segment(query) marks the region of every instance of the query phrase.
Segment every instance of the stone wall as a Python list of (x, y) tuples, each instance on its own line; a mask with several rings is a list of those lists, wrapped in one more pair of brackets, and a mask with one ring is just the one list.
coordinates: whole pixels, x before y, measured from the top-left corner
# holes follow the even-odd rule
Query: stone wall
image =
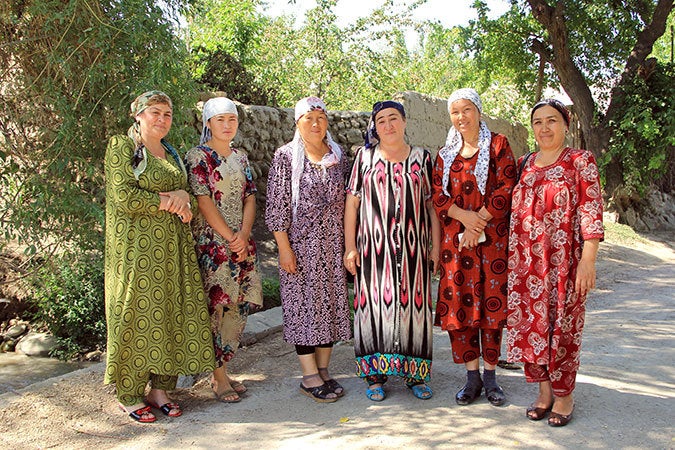
[[(293, 139), (295, 130), (293, 109), (239, 104), (239, 131), (232, 144), (236, 148), (247, 152), (250, 161), (254, 180), (258, 189), (257, 202), (256, 237), (260, 240), (269, 238), (263, 219), (266, 196), (267, 178), (275, 150)], [(406, 110), (407, 120), (406, 136), (409, 143), (429, 149), (434, 156), (440, 147), (444, 145), (450, 123), (446, 100), (408, 91), (396, 94), (393, 98), (403, 104)], [(347, 153), (350, 158), (354, 155), (356, 149), (361, 146), (369, 118), (369, 112), (339, 111), (330, 111), (328, 115), (329, 130), (334, 139)], [(505, 120), (483, 116), (492, 131), (506, 135), (516, 156), (523, 154), (527, 149), (527, 129), (519, 124), (512, 124)], [(201, 117), (195, 117), (195, 127), (201, 132)], [(204, 96), (203, 101), (215, 95), (211, 94)]]

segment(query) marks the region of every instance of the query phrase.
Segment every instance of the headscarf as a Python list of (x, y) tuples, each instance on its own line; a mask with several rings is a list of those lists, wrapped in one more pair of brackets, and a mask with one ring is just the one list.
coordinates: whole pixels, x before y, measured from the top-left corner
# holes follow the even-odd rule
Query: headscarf
[[(305, 148), (304, 142), (296, 126), (294, 138), (291, 144), (292, 149), (291, 172), (292, 205), (294, 215), (297, 211), (297, 207), (299, 196), (300, 180), (302, 176), (304, 168)], [(296, 125), (299, 119), (310, 111), (320, 111), (327, 114), (327, 109), (325, 103), (317, 97), (312, 96), (301, 99), (296, 103), (294, 114)], [(322, 160), (317, 163), (324, 171), (328, 168), (338, 163), (342, 156), (342, 151), (338, 144), (334, 141), (329, 131), (327, 129), (325, 140), (329, 148), (329, 152), (323, 156)]]
[(200, 140), (200, 144), (203, 144), (212, 138), (211, 132), (207, 125), (208, 120), (213, 117), (220, 114), (235, 114), (238, 118), (238, 111), (236, 105), (229, 99), (225, 97), (217, 97), (208, 100), (203, 106), (202, 117), (203, 126)]
[[(485, 121), (481, 120), (480, 123), (478, 141), (478, 157), (474, 171), (474, 175), (477, 182), (478, 188), (482, 195), (485, 195), (489, 165), (489, 159), (491, 140), (491, 133)], [(442, 183), (442, 188), (445, 195), (450, 196), (447, 188), (449, 177), (450, 167), (461, 150), (463, 143), (463, 139), (461, 133), (453, 126), (451, 126), (447, 136), (445, 146), (438, 151), (444, 163)], [(478, 110), (479, 114), (482, 114), (482, 103), (478, 94), (473, 88), (463, 88), (457, 90), (452, 93), (448, 100), (448, 111), (450, 111), (452, 105), (455, 101), (463, 99), (469, 100), (475, 105)]]
[(381, 111), (388, 108), (393, 108), (399, 111), (404, 119), (406, 118), (404, 107), (401, 103), (395, 101), (387, 100), (388, 101), (376, 102), (373, 107), (368, 125), (364, 144), (366, 149), (375, 147), (379, 142), (379, 137), (377, 133), (375, 119), (377, 114)]
[[(137, 181), (147, 167), (147, 155), (145, 146), (142, 142), (140, 130), (140, 123), (135, 119), (137, 115), (143, 112), (147, 107), (151, 106), (150, 101), (155, 100), (152, 104), (167, 104), (173, 109), (172, 102), (169, 96), (162, 91), (152, 90), (139, 95), (131, 104), (130, 109), (130, 114), (134, 119), (134, 123), (128, 130), (127, 134), (133, 141), (135, 145), (134, 154), (132, 158), (132, 171)], [(166, 140), (162, 139), (161, 142), (168, 152), (172, 156), (183, 173), (187, 173), (182, 161), (177, 152)]]
[(530, 114), (532, 123), (532, 118), (535, 111), (540, 108), (544, 106), (550, 106), (557, 110), (562, 116), (568, 128), (570, 124), (570, 113), (566, 106), (560, 101), (556, 99), (544, 99), (535, 104), (532, 109)]

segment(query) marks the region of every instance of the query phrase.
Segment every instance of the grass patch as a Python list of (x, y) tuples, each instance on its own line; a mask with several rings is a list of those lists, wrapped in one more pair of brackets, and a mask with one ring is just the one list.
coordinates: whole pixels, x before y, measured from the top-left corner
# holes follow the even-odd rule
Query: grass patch
[(610, 222), (605, 222), (605, 238), (607, 241), (612, 243), (626, 246), (639, 243), (640, 244), (650, 244), (651, 242), (634, 231), (630, 226), (622, 224)]

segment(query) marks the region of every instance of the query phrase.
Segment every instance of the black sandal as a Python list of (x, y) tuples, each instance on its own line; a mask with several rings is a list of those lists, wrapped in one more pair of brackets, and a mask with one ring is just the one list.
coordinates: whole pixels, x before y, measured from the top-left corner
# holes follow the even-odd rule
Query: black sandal
[(330, 380), (325, 380), (325, 385), (327, 385), (329, 389), (333, 391), (338, 397), (341, 397), (345, 395), (344, 389), (342, 385), (341, 385), (334, 379), (328, 379)]
[[(331, 403), (337, 401), (338, 398), (336, 393), (332, 391), (326, 383), (320, 386), (314, 387), (305, 387), (301, 382), (300, 387), (300, 392), (309, 397), (320, 403)], [(329, 395), (335, 395), (335, 397), (329, 397)]]

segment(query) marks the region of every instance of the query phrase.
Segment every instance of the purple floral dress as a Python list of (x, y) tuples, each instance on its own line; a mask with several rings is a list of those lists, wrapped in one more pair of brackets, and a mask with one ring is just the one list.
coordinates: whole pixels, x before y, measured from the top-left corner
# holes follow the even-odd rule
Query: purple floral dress
[(291, 344), (313, 346), (351, 338), (351, 328), (347, 295), (346, 274), (343, 266), (344, 236), (343, 223), (345, 196), (345, 177), (348, 171), (348, 164), (344, 155), (337, 164), (325, 169), (312, 164), (308, 159), (304, 158), (304, 169), (300, 182), (297, 212), (293, 217), (291, 202), (291, 169), (292, 147), (288, 144), (277, 150), (269, 174), (267, 192), (266, 221), (269, 231), (286, 231), (297, 260), (297, 274), (290, 274), (280, 269), (280, 284), (283, 313), (284, 339)]
[[(249, 239), (248, 256), (243, 262), (235, 262), (225, 239), (212, 228), (203, 216), (199, 213), (192, 222), (192, 229), (196, 244), (197, 255), (208, 303), (217, 362), (228, 361), (234, 354), (241, 333), (246, 322), (249, 305), (262, 305), (262, 289), (261, 278), (254, 240)], [(241, 228), (243, 217), (243, 202), (247, 196), (254, 195), (257, 191), (252, 179), (249, 164), (246, 154), (233, 149), (231, 155), (226, 158), (221, 157), (216, 151), (205, 145), (200, 145), (190, 150), (186, 155), (186, 164), (190, 186), (195, 196), (210, 196), (229, 228), (236, 232)], [(222, 320), (225, 313), (232, 308), (239, 308), (238, 323), (228, 324)], [(236, 330), (236, 336), (231, 336), (232, 329)]]

